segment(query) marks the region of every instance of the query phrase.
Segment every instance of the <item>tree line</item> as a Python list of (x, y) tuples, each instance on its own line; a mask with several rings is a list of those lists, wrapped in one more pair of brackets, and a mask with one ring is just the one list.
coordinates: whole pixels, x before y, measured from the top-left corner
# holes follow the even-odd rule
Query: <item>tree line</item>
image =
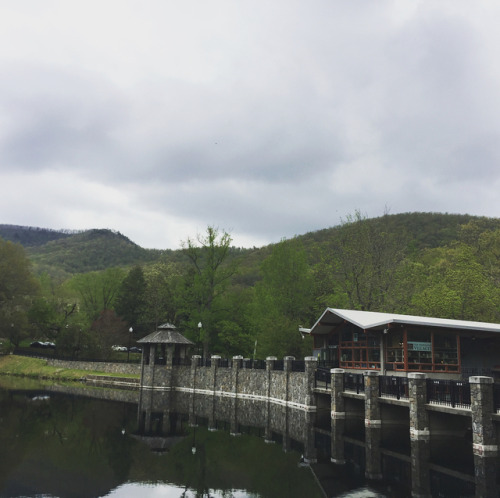
[(107, 357), (113, 344), (128, 344), (153, 331), (163, 322), (170, 322), (195, 343), (195, 352), (206, 356), (215, 353), (228, 357), (238, 354), (253, 358), (291, 355), (301, 357), (310, 354), (312, 345), (299, 334), (298, 328), (311, 326), (326, 307), (366, 310), (481, 321), (500, 321), (500, 230), (488, 219), (472, 218), (454, 228), (455, 234), (442, 245), (416, 243), (415, 236), (403, 226), (394, 230), (394, 220), (388, 214), (376, 219), (369, 219), (356, 211), (326, 236), (317, 239), (296, 237), (269, 246), (256, 272), (248, 261), (253, 252), (235, 250), (229, 233), (212, 226), (184, 242), (179, 256), (173, 260), (165, 258), (127, 268), (116, 267), (74, 275), (60, 283), (46, 273), (35, 276), (22, 246), (0, 239), (0, 334), (16, 346), (25, 338), (53, 341), (64, 354)]

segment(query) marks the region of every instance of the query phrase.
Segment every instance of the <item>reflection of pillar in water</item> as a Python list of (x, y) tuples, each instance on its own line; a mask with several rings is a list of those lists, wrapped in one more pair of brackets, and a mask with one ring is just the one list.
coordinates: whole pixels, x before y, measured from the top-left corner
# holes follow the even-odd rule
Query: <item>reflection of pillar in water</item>
[(265, 431), (265, 435), (264, 435), (266, 443), (273, 443), (272, 435), (271, 414), (271, 404), (270, 400), (271, 388), (271, 377), (274, 366), (274, 361), (276, 361), (277, 357), (271, 356), (266, 358), (266, 412)]
[(429, 439), (430, 437), (428, 413), (425, 406), (427, 401), (426, 388), (426, 376), (422, 373), (408, 373), (409, 407), (409, 417), (411, 448), (411, 452), (412, 492), (413, 496), (430, 496), (430, 475), (429, 471), (430, 451), (430, 446)]
[(365, 476), (370, 479), (382, 479), (380, 446), (381, 434), (381, 421), (379, 399), (379, 373), (375, 371), (368, 371), (364, 373), (365, 381), (365, 431), (366, 453), (366, 461)]
[(192, 389), (190, 394), (189, 403), (189, 425), (194, 426), (196, 425), (196, 412), (195, 408), (196, 396), (197, 374), (201, 357), (200, 355), (193, 355), (191, 359), (191, 385)]
[(417, 497), (431, 497), (430, 482), (429, 462), (430, 460), (430, 444), (428, 436), (427, 438), (411, 439), (411, 470), (412, 496)]
[(233, 435), (239, 435), (239, 426), (237, 417), (238, 399), (238, 383), (239, 373), (242, 366), (243, 356), (234, 356), (232, 363), (232, 369), (231, 373), (232, 379), (232, 391), (233, 397), (229, 399), (231, 403), (230, 420), (230, 433)]
[(211, 408), (209, 414), (208, 427), (209, 431), (214, 431), (217, 429), (216, 420), (216, 393), (217, 371), (219, 366), (219, 362), (221, 357), (218, 355), (211, 355), (211, 363), (209, 383), (212, 389), (211, 404)]
[(305, 429), (304, 452), (304, 462), (310, 464), (317, 462), (317, 451), (315, 445), (315, 413), (306, 412), (305, 417)]
[(473, 448), (475, 469), (476, 491), (476, 496), (481, 497), (498, 496), (498, 489), (496, 484), (498, 469), (498, 446), (496, 442), (496, 431), (493, 422), (494, 401), (493, 396), (493, 379), (489, 377), (475, 376), (469, 378), (471, 393), (471, 402), (472, 424)]
[(345, 464), (344, 447), (345, 411), (345, 403), (343, 395), (344, 387), (344, 369), (336, 368), (330, 370), (331, 374), (331, 462), (338, 464)]

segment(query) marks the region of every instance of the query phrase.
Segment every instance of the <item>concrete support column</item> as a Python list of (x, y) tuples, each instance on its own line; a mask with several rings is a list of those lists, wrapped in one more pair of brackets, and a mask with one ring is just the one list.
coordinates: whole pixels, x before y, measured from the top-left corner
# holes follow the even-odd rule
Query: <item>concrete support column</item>
[(311, 407), (316, 406), (315, 396), (314, 392), (315, 384), (315, 375), (317, 367), (318, 361), (316, 357), (312, 356), (304, 357), (305, 364), (306, 386), (306, 394), (304, 402), (305, 406)]
[(197, 372), (199, 367), (200, 355), (193, 355), (191, 359), (191, 389), (192, 387), (191, 396), (189, 402), (189, 426), (196, 426), (196, 415), (195, 406), (196, 394), (197, 376)]
[(498, 490), (496, 484), (498, 470), (497, 465), (498, 446), (496, 440), (496, 433), (492, 417), (494, 409), (493, 388), (494, 380), (490, 377), (475, 376), (469, 378), (471, 395), (472, 431), (476, 484), (476, 497), (491, 496), (497, 496)]
[(366, 453), (366, 463), (365, 476), (369, 479), (382, 479), (380, 446), (381, 434), (381, 420), (379, 398), (379, 373), (376, 371), (364, 371), (365, 397), (365, 431)]
[(336, 368), (330, 370), (331, 374), (331, 462), (338, 464), (345, 464), (344, 445), (344, 441), (345, 419), (346, 415), (345, 410), (345, 401), (343, 396), (344, 386), (344, 369)]
[(408, 379), (409, 401), (409, 418), (411, 449), (411, 466), (412, 488), (412, 497), (431, 497), (429, 461), (430, 463), (430, 440), (429, 417), (426, 409), (427, 395), (426, 375), (423, 373), (408, 373)]
[(242, 367), (243, 356), (233, 356), (231, 378), (232, 376), (232, 392), (234, 397), (231, 398), (231, 410), (230, 431), (231, 435), (240, 435), (239, 431), (237, 415), (238, 401), (238, 382), (239, 372)]

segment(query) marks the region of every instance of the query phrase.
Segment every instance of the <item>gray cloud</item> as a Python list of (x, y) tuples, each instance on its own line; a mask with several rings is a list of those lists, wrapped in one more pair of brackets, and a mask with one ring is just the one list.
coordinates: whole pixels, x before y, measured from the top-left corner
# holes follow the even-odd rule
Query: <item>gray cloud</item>
[(49, 0), (40, 10), (35, 3), (0, 6), (0, 47), (0, 82), (0, 207), (7, 223), (76, 228), (102, 226), (118, 229), (146, 247), (177, 247), (180, 240), (211, 223), (232, 230), (236, 243), (257, 245), (333, 225), (357, 208), (373, 217), (382, 214), (386, 205), (393, 211), (444, 211), (499, 216), (494, 194), (500, 184), (497, 146), (500, 127), (498, 93), (500, 72), (494, 48), (499, 41), (494, 20), (499, 13), (497, 5), (476, 6), (467, 1), (347, 3), (322, 0), (312, 5), (301, 2), (203, 2), (195, 0), (180, 4), (153, 2), (146, 8), (140, 3), (73, 2), (71, 8)]

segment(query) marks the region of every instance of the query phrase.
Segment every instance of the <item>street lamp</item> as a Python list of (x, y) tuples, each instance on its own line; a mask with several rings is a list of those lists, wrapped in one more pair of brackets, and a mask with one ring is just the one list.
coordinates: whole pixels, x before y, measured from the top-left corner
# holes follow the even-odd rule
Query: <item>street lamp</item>
[(198, 348), (198, 353), (200, 353), (200, 341), (202, 325), (202, 322), (200, 321), (197, 326), (198, 326), (198, 342), (197, 346)]
[(133, 333), (133, 329), (131, 326), (129, 329), (129, 336), (127, 352), (127, 362), (129, 362), (130, 348), (131, 339), (130, 339)]

